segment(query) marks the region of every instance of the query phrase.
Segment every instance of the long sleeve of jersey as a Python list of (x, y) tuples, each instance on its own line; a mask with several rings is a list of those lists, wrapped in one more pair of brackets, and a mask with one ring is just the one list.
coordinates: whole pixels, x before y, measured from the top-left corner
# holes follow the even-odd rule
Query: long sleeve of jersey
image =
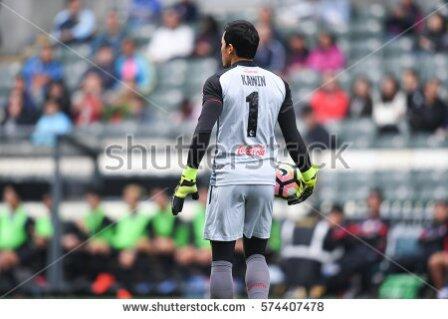
[(278, 117), (278, 122), (285, 140), (287, 149), (291, 157), (301, 172), (308, 170), (311, 166), (311, 162), (307, 147), (303, 139), (298, 130), (296, 122), (296, 118), (291, 96), (291, 92), (288, 84), (285, 81), (285, 87), (286, 91), (285, 95), (285, 99), (280, 110)]
[(198, 168), (201, 161), (204, 156), (209, 145), (212, 130), (220, 115), (223, 108), (222, 91), (218, 76), (214, 75), (208, 79), (204, 85), (203, 92), (203, 98), (202, 109), (190, 146), (188, 154), (187, 165), (193, 168)]

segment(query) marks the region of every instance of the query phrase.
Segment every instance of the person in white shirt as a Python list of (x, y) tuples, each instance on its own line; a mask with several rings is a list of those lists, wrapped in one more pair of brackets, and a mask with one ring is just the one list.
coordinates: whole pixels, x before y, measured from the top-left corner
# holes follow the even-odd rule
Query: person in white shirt
[(163, 15), (163, 26), (158, 28), (154, 33), (151, 41), (148, 46), (147, 51), (148, 58), (153, 62), (160, 63), (179, 57), (186, 57), (192, 53), (194, 42), (194, 35), (193, 31), (189, 26), (181, 25), (181, 20), (179, 15), (174, 9), (167, 9)]
[(67, 44), (84, 42), (90, 40), (95, 31), (96, 25), (96, 18), (92, 10), (83, 7), (83, 2), (80, 0), (66, 0), (66, 8), (57, 14), (54, 20), (54, 36), (60, 41)]
[(398, 82), (396, 78), (390, 75), (383, 78), (380, 91), (380, 95), (375, 99), (373, 109), (373, 119), (380, 132), (390, 132), (395, 133), (400, 131), (400, 126), (406, 112), (406, 95), (400, 90)]

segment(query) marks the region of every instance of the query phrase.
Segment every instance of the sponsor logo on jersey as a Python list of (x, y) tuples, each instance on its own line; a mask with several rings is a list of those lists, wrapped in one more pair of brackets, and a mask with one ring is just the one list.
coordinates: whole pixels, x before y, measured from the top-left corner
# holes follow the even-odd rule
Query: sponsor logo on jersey
[(238, 156), (244, 156), (258, 157), (262, 157), (266, 154), (266, 150), (265, 146), (261, 145), (238, 145), (236, 149), (235, 154)]

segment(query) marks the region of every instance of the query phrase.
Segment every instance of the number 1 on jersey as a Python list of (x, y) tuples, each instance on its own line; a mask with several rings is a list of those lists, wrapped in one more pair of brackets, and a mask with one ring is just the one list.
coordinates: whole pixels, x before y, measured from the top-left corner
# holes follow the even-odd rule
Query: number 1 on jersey
[(256, 137), (257, 130), (258, 114), (258, 107), (259, 97), (258, 92), (255, 91), (246, 97), (246, 102), (249, 103), (249, 114), (248, 118), (247, 135), (249, 137)]

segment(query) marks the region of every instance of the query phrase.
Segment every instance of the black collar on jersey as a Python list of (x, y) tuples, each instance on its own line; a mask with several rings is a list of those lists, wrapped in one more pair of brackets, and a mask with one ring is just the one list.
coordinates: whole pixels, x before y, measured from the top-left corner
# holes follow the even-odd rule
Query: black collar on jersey
[(257, 66), (255, 62), (252, 60), (240, 60), (238, 61), (233, 64), (232, 63), (232, 67), (241, 66), (253, 67)]

